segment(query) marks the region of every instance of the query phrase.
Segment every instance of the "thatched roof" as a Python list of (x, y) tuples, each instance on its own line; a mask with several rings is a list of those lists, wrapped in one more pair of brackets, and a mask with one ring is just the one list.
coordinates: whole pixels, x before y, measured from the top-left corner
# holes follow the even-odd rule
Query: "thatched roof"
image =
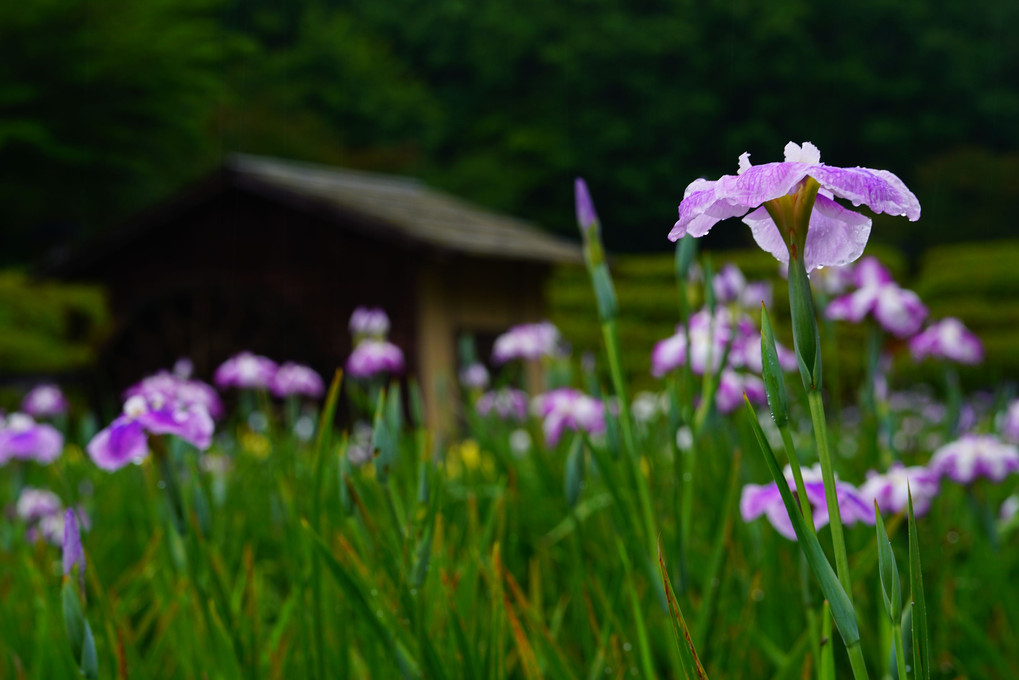
[(311, 200), (345, 214), (354, 213), (362, 218), (362, 227), (395, 233), (409, 240), (441, 249), (497, 258), (555, 262), (579, 262), (582, 258), (580, 248), (576, 244), (541, 231), (534, 225), (522, 220), (498, 214), (428, 187), (416, 179), (257, 156), (233, 155), (225, 166), (242, 185), (253, 185), (291, 194), (296, 198)]
[(415, 179), (268, 157), (235, 154), (228, 157), (222, 167), (204, 179), (79, 248), (52, 251), (40, 274), (74, 278), (83, 270), (92, 270), (112, 252), (124, 248), (140, 235), (166, 225), (230, 191), (248, 193), (280, 204), (394, 246), (433, 252), (543, 263), (582, 262), (582, 254), (578, 244), (542, 231), (529, 222), (496, 213), (436, 190)]

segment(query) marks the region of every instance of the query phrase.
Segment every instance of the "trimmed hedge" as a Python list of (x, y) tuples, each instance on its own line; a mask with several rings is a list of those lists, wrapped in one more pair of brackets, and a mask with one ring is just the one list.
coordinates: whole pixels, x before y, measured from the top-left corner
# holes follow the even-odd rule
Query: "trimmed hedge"
[[(933, 320), (951, 316), (958, 317), (984, 341), (988, 360), (979, 367), (959, 367), (960, 376), (966, 388), (992, 388), (1004, 381), (1019, 381), (1019, 240), (935, 247), (924, 254), (914, 277), (909, 276), (905, 256), (887, 247), (871, 245), (866, 254), (877, 256), (902, 284), (915, 290), (928, 305)], [(672, 334), (679, 316), (672, 254), (617, 256), (611, 263), (619, 304), (619, 326), (624, 371), (634, 389), (655, 389), (660, 383), (649, 376), (650, 354), (655, 342)], [(569, 266), (557, 269), (548, 282), (547, 295), (550, 319), (556, 324), (578, 353), (600, 350), (602, 340), (595, 302), (584, 267)], [(787, 289), (774, 258), (759, 250), (707, 252), (716, 271), (729, 262), (738, 265), (749, 280), (765, 279), (774, 283), (774, 312), (779, 340), (791, 346), (791, 333), (782, 323), (788, 319)], [(862, 375), (867, 332), (863, 327), (840, 323), (834, 325), (841, 385), (857, 385)], [(915, 365), (902, 342), (895, 345), (896, 380), (904, 384), (917, 381), (942, 384), (942, 366), (931, 361)], [(700, 291), (692, 291), (691, 309), (701, 306)]]

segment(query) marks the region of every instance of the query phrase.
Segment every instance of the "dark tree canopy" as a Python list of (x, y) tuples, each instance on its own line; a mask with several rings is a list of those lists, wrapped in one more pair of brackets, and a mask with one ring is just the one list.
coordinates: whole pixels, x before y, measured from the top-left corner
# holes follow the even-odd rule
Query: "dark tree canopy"
[[(0, 8), (0, 169), (0, 185), (15, 258), (28, 256), (72, 225), (91, 234), (206, 170), (227, 151), (248, 151), (421, 176), (431, 183), (493, 207), (532, 218), (559, 232), (572, 233), (572, 177), (587, 177), (604, 222), (609, 246), (619, 250), (663, 249), (675, 207), (691, 178), (734, 172), (738, 154), (750, 150), (756, 163), (780, 159), (784, 142), (813, 140), (827, 163), (885, 168), (897, 173), (917, 192), (925, 209), (922, 223), (878, 219), (875, 236), (915, 252), (935, 242), (1006, 235), (1010, 229), (1006, 206), (1019, 179), (1019, 44), (1009, 30), (1019, 23), (1019, 2), (980, 0), (965, 4), (924, 0), (869, 0), (831, 5), (794, 0), (769, 3), (625, 0), (433, 0), (291, 0), (151, 0), (142, 4), (123, 0), (41, 0)], [(747, 242), (748, 230), (733, 227), (714, 235), (719, 244)]]

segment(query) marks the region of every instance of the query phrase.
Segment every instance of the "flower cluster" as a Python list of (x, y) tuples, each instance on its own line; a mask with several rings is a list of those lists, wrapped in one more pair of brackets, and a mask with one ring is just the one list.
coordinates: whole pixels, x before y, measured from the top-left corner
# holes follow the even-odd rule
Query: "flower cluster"
[[(743, 520), (749, 522), (764, 514), (780, 534), (793, 541), (797, 537), (775, 481), (765, 485), (746, 484), (741, 491), (740, 509)], [(874, 512), (857, 489), (852, 485), (836, 480), (836, 493), (843, 524), (850, 525), (859, 522), (874, 524)], [(828, 524), (829, 518), (821, 469), (819, 465), (802, 469), (806, 499), (798, 499), (800, 503), (806, 502), (810, 504), (815, 528), (820, 528)], [(796, 489), (791, 468), (787, 465), (784, 471), (786, 480), (795, 495)]]
[[(721, 371), (716, 399), (716, 404), (721, 412), (728, 413), (740, 406), (744, 392), (754, 403), (764, 403), (766, 396), (763, 382), (759, 377), (763, 367), (759, 330), (749, 316), (741, 313), (736, 316), (727, 307), (717, 308), (713, 316), (706, 308), (692, 315), (687, 328), (680, 325), (674, 335), (655, 344), (651, 358), (651, 373), (656, 377), (661, 377), (685, 364), (689, 353), (690, 369), (696, 374)], [(780, 364), (784, 370), (794, 370), (797, 365), (794, 353), (778, 343), (777, 348)]]
[[(48, 490), (26, 487), (21, 490), (15, 505), (16, 516), (27, 525), (26, 537), (31, 543), (40, 538), (52, 545), (60, 546), (63, 542), (66, 512), (60, 497)], [(80, 508), (72, 511), (78, 518), (83, 527), (87, 529), (90, 523), (88, 518)]]
[(321, 397), (324, 392), (324, 383), (319, 374), (309, 367), (293, 362), (286, 362), (280, 366), (273, 377), (271, 384), (271, 390), (274, 395), (281, 398), (292, 396), (305, 396), (313, 398)]
[(605, 413), (605, 404), (601, 401), (572, 388), (558, 388), (535, 397), (532, 406), (534, 413), (543, 419), (543, 430), (547, 445), (551, 447), (558, 443), (563, 433), (566, 429), (591, 434), (603, 434), (606, 428)]
[(382, 340), (387, 336), (390, 329), (390, 321), (385, 311), (380, 308), (368, 308), (362, 306), (355, 309), (351, 316), (349, 323), (349, 328), (356, 341), (367, 338)]
[(1005, 412), (1001, 426), (1001, 432), (1003, 437), (1008, 441), (1012, 443), (1019, 443), (1019, 399), (1011, 401)]
[(960, 320), (949, 317), (932, 324), (911, 339), (909, 347), (914, 360), (919, 361), (927, 357), (941, 358), (963, 364), (973, 365), (978, 364), (983, 360), (984, 348), (978, 337), (968, 330)]
[[(324, 384), (319, 374), (309, 367), (292, 362), (287, 362), (281, 365), (266, 357), (247, 352), (242, 352), (227, 360), (217, 368), (214, 377), (215, 384), (221, 388), (232, 388), (252, 390), (266, 390), (280, 398), (295, 396), (321, 397), (324, 392)], [(196, 384), (199, 389), (204, 383), (184, 380), (184, 384)]]
[(716, 302), (723, 305), (732, 304), (749, 309), (758, 309), (762, 303), (770, 307), (772, 303), (772, 286), (769, 282), (761, 281), (748, 282), (742, 271), (735, 265), (730, 263), (724, 266), (714, 277), (711, 283)]
[(919, 331), (928, 313), (918, 295), (912, 291), (901, 288), (876, 258), (868, 257), (858, 263), (853, 272), (856, 291), (831, 301), (826, 310), (826, 315), (832, 320), (847, 320), (857, 324), (870, 315), (886, 331), (900, 338), (910, 337)]
[[(967, 434), (937, 449), (927, 465), (907, 467), (896, 462), (884, 473), (869, 471), (865, 483), (858, 488), (841, 481), (836, 481), (836, 490), (844, 523), (848, 525), (858, 521), (873, 525), (875, 501), (882, 512), (904, 512), (911, 493), (916, 517), (926, 514), (939, 493), (941, 481), (947, 479), (966, 486), (983, 477), (999, 484), (1008, 476), (1019, 472), (1019, 448), (992, 435)], [(744, 521), (751, 521), (764, 514), (781, 534), (791, 539), (795, 536), (776, 484), (763, 485), (749, 484), (744, 487), (741, 500), (741, 511)], [(804, 469), (805, 490), (812, 508), (816, 527), (822, 527), (828, 520), (823, 484), (818, 467), (810, 470)], [(787, 466), (786, 477), (791, 489), (795, 492), (791, 472)]]
[(476, 362), (468, 365), (462, 368), (459, 375), (461, 385), (466, 389), (479, 390), (483, 390), (489, 385), (490, 377), (487, 369), (482, 363)]
[(981, 476), (996, 482), (1001, 482), (1009, 475), (1019, 471), (1019, 449), (1014, 445), (1003, 442), (998, 437), (991, 435), (966, 434), (957, 440), (941, 447), (934, 454), (928, 467), (940, 478), (947, 477), (960, 484), (970, 484)]
[(200, 404), (166, 400), (157, 395), (149, 398), (136, 394), (126, 400), (122, 413), (107, 427), (96, 434), (87, 446), (87, 452), (98, 467), (108, 471), (114, 471), (130, 463), (142, 461), (149, 453), (149, 435), (173, 435), (204, 451), (211, 445), (214, 424), (207, 408)]
[(220, 418), (224, 413), (222, 401), (214, 388), (202, 381), (183, 377), (176, 372), (160, 371), (131, 386), (122, 394), (125, 401), (135, 396), (150, 400), (177, 403), (189, 406), (200, 406), (205, 408), (213, 418)]
[(517, 325), (511, 328), (497, 338), (494, 344), (492, 355), (493, 363), (502, 364), (515, 359), (530, 360), (559, 356), (562, 352), (563, 341), (558, 329), (550, 322), (546, 321), (538, 323)]
[(521, 390), (505, 387), (500, 389), (487, 392), (477, 399), (475, 407), (478, 414), (483, 417), (494, 415), (504, 421), (526, 421), (528, 410), (528, 395)]
[(216, 369), (213, 380), (217, 387), (223, 389), (230, 388), (256, 390), (268, 390), (278, 368), (277, 364), (269, 358), (245, 351), (229, 358)]
[(355, 346), (346, 363), (346, 371), (352, 377), (366, 379), (385, 374), (394, 374), (402, 372), (405, 366), (404, 356), (400, 348), (385, 339), (391, 325), (384, 310), (359, 307), (354, 312), (350, 320), (350, 329), (354, 339)]
[(62, 433), (48, 424), (38, 423), (29, 415), (16, 412), (8, 416), (5, 421), (0, 417), (0, 466), (11, 460), (30, 460), (43, 464), (50, 464), (61, 454), (64, 442)]
[(69, 406), (67, 400), (57, 385), (47, 384), (41, 384), (36, 386), (26, 394), (21, 405), (21, 411), (37, 419), (53, 417), (67, 413)]

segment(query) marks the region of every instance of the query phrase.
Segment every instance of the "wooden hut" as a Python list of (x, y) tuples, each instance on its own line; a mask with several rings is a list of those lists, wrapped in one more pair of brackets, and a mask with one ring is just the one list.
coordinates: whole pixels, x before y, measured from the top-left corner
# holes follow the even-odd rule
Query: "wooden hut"
[(525, 221), (500, 215), (427, 187), (417, 180), (271, 158), (237, 155), (210, 176), (51, 266), (49, 273), (61, 278), (103, 283), (109, 292), (115, 321), (113, 332), (102, 353), (102, 370), (120, 387), (183, 356), (192, 358), (199, 376), (208, 378), (218, 363), (245, 348), (277, 359), (306, 362), (327, 376), (345, 361), (352, 348), (347, 324), (351, 313), (358, 305), (381, 306), (392, 320), (391, 340), (404, 349), (409, 372), (424, 386), (430, 420), (436, 426), (448, 418), (449, 391), (455, 387), (457, 337), (473, 333), (483, 354), (495, 336), (511, 325), (543, 318), (543, 284), (552, 264), (581, 262), (579, 246), (543, 232)]

